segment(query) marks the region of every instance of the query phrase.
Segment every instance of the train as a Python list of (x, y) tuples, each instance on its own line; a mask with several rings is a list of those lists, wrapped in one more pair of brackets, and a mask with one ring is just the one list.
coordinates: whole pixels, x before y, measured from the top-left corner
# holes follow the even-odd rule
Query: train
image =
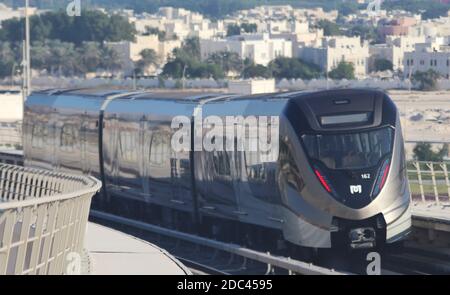
[[(94, 198), (93, 207), (99, 210), (140, 220), (166, 227), (257, 247), (283, 247), (287, 245), (308, 249), (372, 249), (403, 242), (411, 231), (411, 202), (400, 117), (395, 104), (385, 92), (371, 89), (339, 89), (248, 95), (178, 91), (135, 91), (103, 88), (36, 90), (25, 102), (23, 129), (24, 139), (24, 160), (26, 166), (90, 175), (101, 180), (103, 184), (102, 192)], [(277, 118), (267, 123), (268, 129), (276, 125), (277, 147), (275, 156), (269, 157), (260, 150), (237, 149), (209, 150), (196, 148), (195, 137), (211, 131), (200, 129), (205, 124), (196, 122), (199, 113), (205, 118), (258, 118)], [(174, 127), (174, 119), (187, 118), (185, 149), (173, 149), (174, 137), (181, 130)], [(229, 143), (235, 147), (243, 135), (236, 133)]]

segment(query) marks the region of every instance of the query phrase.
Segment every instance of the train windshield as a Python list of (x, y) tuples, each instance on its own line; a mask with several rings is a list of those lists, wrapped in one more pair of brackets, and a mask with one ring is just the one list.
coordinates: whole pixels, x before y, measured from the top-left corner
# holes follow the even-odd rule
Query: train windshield
[(390, 127), (381, 129), (361, 132), (357, 133), (321, 135), (304, 135), (302, 138), (308, 154), (310, 158), (320, 161), (330, 169), (359, 169), (373, 167), (379, 164), (380, 160), (392, 152), (394, 130)]

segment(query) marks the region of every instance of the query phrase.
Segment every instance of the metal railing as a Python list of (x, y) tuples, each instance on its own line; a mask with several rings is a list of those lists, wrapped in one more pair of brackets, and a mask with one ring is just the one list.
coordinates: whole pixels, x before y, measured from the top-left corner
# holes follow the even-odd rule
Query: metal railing
[(450, 162), (429, 162), (413, 161), (408, 163), (408, 175), (412, 197), (418, 199), (422, 202), (433, 202), (439, 206), (450, 206)]
[(103, 212), (92, 210), (91, 215), (93, 217), (119, 224), (133, 227), (145, 231), (180, 240), (205, 247), (211, 248), (217, 251), (222, 251), (239, 257), (243, 257), (245, 261), (250, 260), (259, 262), (267, 265), (267, 274), (271, 274), (274, 268), (286, 270), (291, 274), (314, 275), (347, 275), (352, 273), (343, 272), (318, 266), (308, 263), (284, 257), (273, 255), (269, 253), (264, 253), (242, 247), (238, 245), (209, 239), (203, 237), (165, 228), (155, 225)]
[(25, 274), (54, 275), (67, 274), (70, 257), (80, 257), (83, 249), (85, 231), (92, 197), (101, 187), (100, 182), (90, 177), (78, 176), (8, 165), (0, 164), (0, 274)]

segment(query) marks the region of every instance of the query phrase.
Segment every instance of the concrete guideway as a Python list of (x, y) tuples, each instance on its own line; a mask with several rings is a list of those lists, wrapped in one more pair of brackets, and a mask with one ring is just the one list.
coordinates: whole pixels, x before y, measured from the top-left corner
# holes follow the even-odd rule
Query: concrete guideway
[[(166, 251), (152, 244), (137, 238), (97, 224), (92, 223), (88, 223), (86, 234), (85, 247), (88, 252), (90, 266), (87, 274), (94, 275), (188, 275), (193, 274), (185, 266)], [(83, 269), (88, 269), (84, 266)]]

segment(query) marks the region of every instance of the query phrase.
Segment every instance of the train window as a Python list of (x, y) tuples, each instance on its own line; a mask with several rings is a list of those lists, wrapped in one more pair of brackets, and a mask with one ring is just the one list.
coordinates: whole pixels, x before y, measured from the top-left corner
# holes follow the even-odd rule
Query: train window
[(45, 146), (46, 138), (48, 133), (45, 124), (41, 123), (37, 123), (33, 125), (32, 130), (32, 140), (31, 138), (33, 148), (44, 148)]
[(392, 152), (393, 144), (393, 138), (394, 130), (390, 127), (381, 129), (356, 133), (321, 135), (304, 135), (302, 138), (308, 154), (313, 159), (320, 161), (330, 169), (358, 169), (372, 167), (378, 164), (381, 159)]
[(231, 176), (231, 172), (230, 161), (228, 153), (224, 151), (216, 151), (216, 150), (212, 152), (213, 158), (213, 163), (216, 174), (216, 175), (225, 176)]
[(246, 151), (245, 154), (245, 159), (246, 165), (247, 175), (249, 179), (264, 181), (266, 181), (267, 177), (267, 175), (264, 162), (261, 159), (261, 153), (259, 152), (250, 152)]
[(119, 135), (119, 140), (120, 154), (122, 159), (126, 161), (133, 162), (137, 162), (137, 152), (138, 140), (136, 132), (130, 131), (121, 131)]
[(65, 124), (67, 125), (64, 125), (61, 131), (60, 143), (60, 147), (62, 151), (68, 152), (72, 152), (75, 150), (78, 143), (79, 138), (79, 134), (78, 130), (75, 125), (69, 124)]
[(305, 187), (305, 183), (302, 177), (301, 177), (299, 169), (296, 163), (290, 148), (288, 144), (284, 142), (280, 142), (280, 170), (284, 175), (288, 185), (297, 191), (301, 191)]
[(171, 146), (170, 145), (170, 138), (168, 134), (161, 132), (154, 132), (151, 139), (150, 156), (150, 164), (153, 166), (160, 166), (158, 167), (164, 166), (167, 161), (170, 157)]

